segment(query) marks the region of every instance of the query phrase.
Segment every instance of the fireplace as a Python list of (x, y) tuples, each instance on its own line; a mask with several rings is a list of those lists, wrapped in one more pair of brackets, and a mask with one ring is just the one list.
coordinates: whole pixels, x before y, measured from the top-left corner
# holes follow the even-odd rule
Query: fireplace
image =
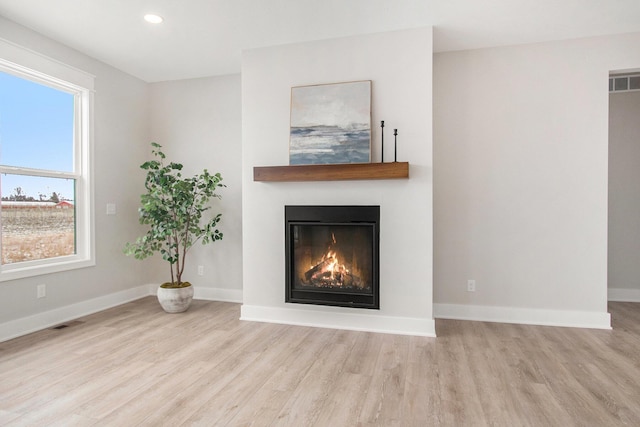
[(379, 224), (380, 210), (379, 206), (285, 206), (286, 276), (286, 302), (375, 309), (379, 309)]

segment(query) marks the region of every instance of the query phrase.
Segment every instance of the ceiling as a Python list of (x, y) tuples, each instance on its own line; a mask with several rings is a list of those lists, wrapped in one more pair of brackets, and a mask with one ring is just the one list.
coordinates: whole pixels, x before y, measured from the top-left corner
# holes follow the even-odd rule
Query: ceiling
[[(276, 45), (428, 26), (434, 26), (434, 48), (437, 52), (536, 42), (640, 31), (640, 1), (636, 0), (63, 0), (0, 0), (0, 15), (148, 82), (183, 79), (241, 72), (241, 50)], [(147, 12), (164, 16), (165, 22), (159, 25), (148, 24), (142, 18)], [(393, 60), (393, 52), (380, 52), (380, 60)]]

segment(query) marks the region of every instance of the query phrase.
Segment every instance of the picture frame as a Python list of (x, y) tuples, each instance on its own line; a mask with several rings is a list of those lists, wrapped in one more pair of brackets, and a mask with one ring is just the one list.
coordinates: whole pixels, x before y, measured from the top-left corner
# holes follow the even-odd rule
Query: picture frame
[(290, 140), (289, 149), (289, 165), (321, 164), (371, 163), (371, 80), (358, 81), (292, 87), (291, 92)]

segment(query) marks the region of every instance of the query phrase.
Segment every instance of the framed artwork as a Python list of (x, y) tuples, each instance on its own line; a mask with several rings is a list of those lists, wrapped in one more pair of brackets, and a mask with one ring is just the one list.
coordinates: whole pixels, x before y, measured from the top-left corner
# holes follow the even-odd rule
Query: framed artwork
[(291, 107), (289, 165), (355, 163), (369, 163), (371, 159), (371, 81), (357, 81), (342, 83), (294, 87), (291, 91)]

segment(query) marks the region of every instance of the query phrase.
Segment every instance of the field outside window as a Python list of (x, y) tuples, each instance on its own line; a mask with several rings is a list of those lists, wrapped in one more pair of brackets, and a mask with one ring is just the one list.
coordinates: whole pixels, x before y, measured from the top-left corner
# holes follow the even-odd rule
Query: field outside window
[[(73, 186), (74, 180), (14, 175), (7, 174), (2, 177), (2, 194), (11, 194), (2, 198), (2, 264), (7, 264), (66, 256), (75, 254), (75, 211), (74, 198), (70, 198), (64, 195), (73, 194), (73, 190), (62, 190)], [(39, 193), (37, 198), (24, 193), (21, 186), (13, 187), (17, 182), (28, 188), (45, 184), (50, 193)], [(7, 182), (15, 184), (6, 186)]]

